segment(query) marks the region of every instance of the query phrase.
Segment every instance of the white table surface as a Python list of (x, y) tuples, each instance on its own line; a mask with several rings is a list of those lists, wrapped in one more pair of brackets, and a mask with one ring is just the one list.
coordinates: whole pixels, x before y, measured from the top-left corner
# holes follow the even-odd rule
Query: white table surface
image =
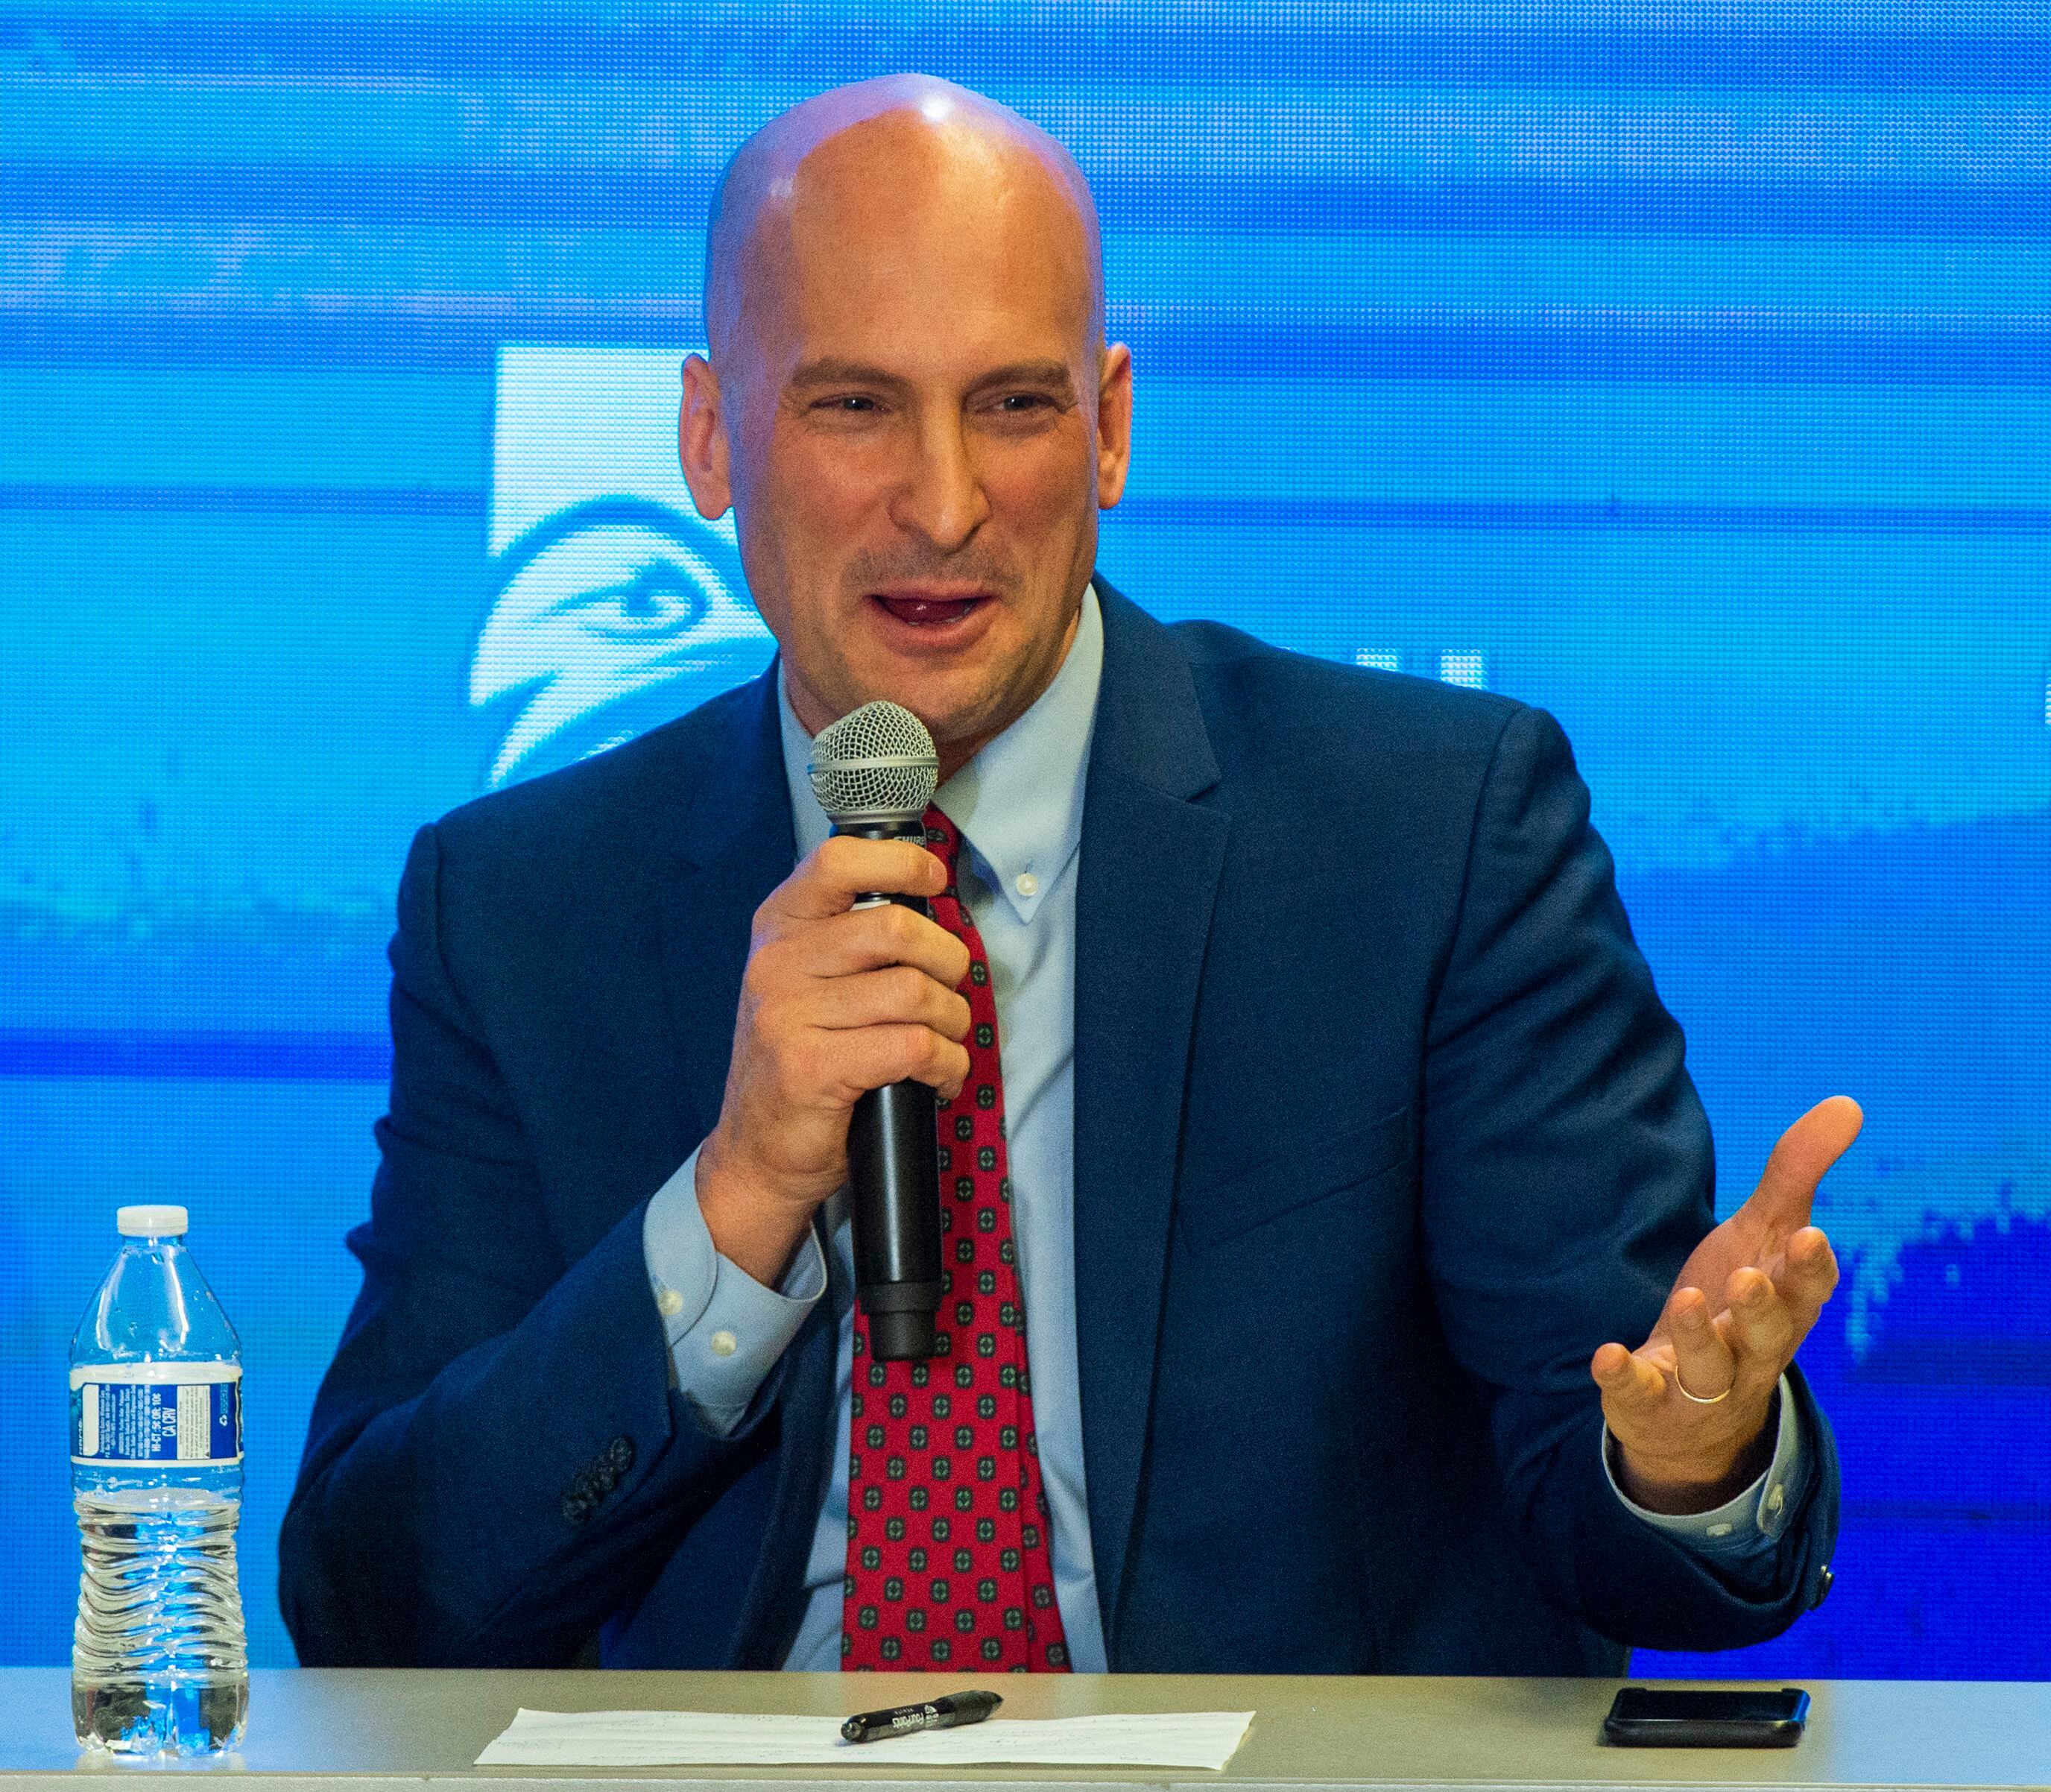
[[(88, 1773), (111, 1792), (133, 1792), (169, 1773), (231, 1774), (271, 1792), (417, 1792), (429, 1780), (489, 1781), (510, 1788), (619, 1787), (650, 1779), (687, 1782), (695, 1792), (732, 1792), (788, 1779), (875, 1786), (1188, 1788), (1212, 1784), (1240, 1792), (1309, 1787), (2051, 1786), (2051, 1684), (2007, 1682), (1805, 1682), (1813, 1697), (1807, 1734), (1795, 1750), (1645, 1750), (1601, 1746), (1600, 1726), (1618, 1682), (1592, 1680), (1043, 1676), (935, 1680), (919, 1676), (381, 1670), (273, 1670), (253, 1674), (248, 1736), (239, 1755), (218, 1763), (145, 1767), (80, 1752), (72, 1736), (68, 1669), (0, 1669), (0, 1792), (52, 1792), (52, 1775)], [(981, 1684), (1004, 1693), (1002, 1718), (1067, 1716), (1096, 1712), (1251, 1708), (1257, 1714), (1245, 1743), (1225, 1770), (997, 1767), (949, 1770), (701, 1767), (587, 1770), (473, 1767), (474, 1759), (522, 1706), (546, 1709), (665, 1708), (846, 1714)]]

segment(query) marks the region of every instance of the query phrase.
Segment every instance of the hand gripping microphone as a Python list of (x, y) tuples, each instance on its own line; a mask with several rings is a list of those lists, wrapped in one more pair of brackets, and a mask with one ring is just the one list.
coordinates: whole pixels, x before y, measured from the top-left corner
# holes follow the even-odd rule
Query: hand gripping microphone
[[(852, 1111), (848, 1139), (854, 1251), (858, 1300), (869, 1319), (871, 1352), (880, 1360), (922, 1360), (932, 1355), (942, 1279), (936, 1095), (929, 1085), (908, 1080), (862, 1094)], [(924, 839), (924, 814), (938, 782), (937, 757), (930, 735), (919, 718), (899, 705), (881, 700), (865, 704), (827, 727), (814, 740), (809, 772), (815, 793), (837, 833), (873, 839)], [(930, 914), (924, 900), (907, 895), (858, 895), (857, 908), (893, 902)]]

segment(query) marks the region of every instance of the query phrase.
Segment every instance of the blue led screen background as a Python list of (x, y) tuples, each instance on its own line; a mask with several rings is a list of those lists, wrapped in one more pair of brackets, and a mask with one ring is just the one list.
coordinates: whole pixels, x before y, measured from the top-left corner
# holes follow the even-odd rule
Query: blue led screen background
[(64, 1661), (76, 1571), (64, 1447), (64, 1352), (129, 1200), (186, 1201), (194, 1248), (245, 1341), (249, 1464), (243, 1581), (258, 1662), (291, 1659), (275, 1608), (275, 1536), (314, 1387), (357, 1281), (340, 1238), (365, 1209), (385, 1066), (383, 943), (411, 831), (463, 799), (676, 714), (765, 661), (728, 537), (690, 516), (667, 451), (677, 359), (698, 340), (699, 221), (717, 165), (748, 128), (823, 84), (908, 65), (963, 79), (1014, 104), (1070, 143), (1101, 195), (1114, 329), (1136, 352), (1138, 425), (1131, 495), (1104, 530), (1105, 572), (1162, 616), (1213, 615), (1304, 651), (1496, 689), (1553, 709), (1574, 739), (1635, 920), (1717, 1128), (1724, 1199), (1743, 1195), (1779, 1127), (1825, 1092), (1858, 1095), (1869, 1125), (1822, 1202), (1848, 1274), (1805, 1357), (1840, 1432), (1847, 1501), (1833, 1599), (1779, 1643), (1721, 1658), (1640, 1657), (1642, 1673), (2031, 1677), (2051, 1670), (2051, 25), (2041, 5), (1173, 5), (1170, 0), (932, 6), (205, 3), (26, 7), (0, 0), (0, 1521), (10, 1557), (0, 1661)]

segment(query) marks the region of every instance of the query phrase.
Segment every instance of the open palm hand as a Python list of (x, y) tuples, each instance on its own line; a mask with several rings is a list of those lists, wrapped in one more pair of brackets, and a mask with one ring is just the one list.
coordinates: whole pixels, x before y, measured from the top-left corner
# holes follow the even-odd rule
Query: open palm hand
[(1654, 1329), (1635, 1351), (1612, 1341), (1596, 1350), (1591, 1365), (1611, 1434), (1618, 1445), (1624, 1489), (1649, 1509), (1676, 1512), (1709, 1509), (1740, 1489), (1764, 1469), (1768, 1418), (1777, 1383), (1836, 1286), (1839, 1271), (1828, 1238), (1809, 1221), (1816, 1189), (1823, 1176), (1857, 1137), (1863, 1120), (1858, 1104), (1843, 1096), (1829, 1098), (1797, 1120), (1779, 1140), (1753, 1195), (1700, 1242), (1682, 1268)]

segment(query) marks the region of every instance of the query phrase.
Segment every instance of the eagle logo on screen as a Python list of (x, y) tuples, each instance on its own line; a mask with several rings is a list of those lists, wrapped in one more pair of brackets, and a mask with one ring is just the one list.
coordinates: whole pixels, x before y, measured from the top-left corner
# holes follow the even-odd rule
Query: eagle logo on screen
[(644, 498), (617, 495), (588, 500), (555, 512), (509, 545), (496, 561), (497, 597), (478, 641), (470, 671), (470, 704), (479, 709), (517, 694), (525, 697), (491, 762), (487, 781), (495, 788), (607, 749), (681, 714), (761, 671), (775, 648), (772, 637), (744, 597), (736, 550), (723, 536), (675, 507)]

